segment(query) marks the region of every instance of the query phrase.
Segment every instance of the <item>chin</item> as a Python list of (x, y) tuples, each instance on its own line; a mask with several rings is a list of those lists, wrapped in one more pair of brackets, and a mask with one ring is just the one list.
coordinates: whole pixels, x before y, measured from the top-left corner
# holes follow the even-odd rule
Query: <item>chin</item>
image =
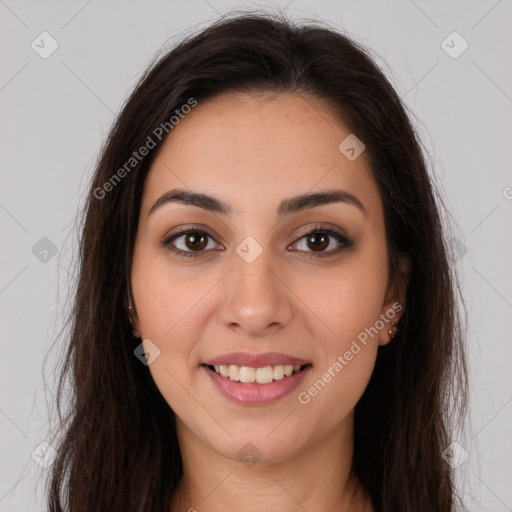
[[(217, 444), (212, 445), (213, 449), (225, 457), (237, 462), (243, 462), (249, 467), (255, 464), (260, 464), (264, 463), (269, 464), (282, 462), (292, 457), (297, 454), (298, 444), (292, 435), (274, 434), (271, 439), (268, 434), (262, 431), (252, 432), (247, 430), (244, 432), (224, 440)], [(272, 428), (267, 431), (271, 432)]]

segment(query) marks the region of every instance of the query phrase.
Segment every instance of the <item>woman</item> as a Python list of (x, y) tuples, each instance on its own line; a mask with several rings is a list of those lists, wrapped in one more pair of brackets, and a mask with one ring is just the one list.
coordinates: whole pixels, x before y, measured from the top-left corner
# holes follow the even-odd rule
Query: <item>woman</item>
[(452, 470), (444, 455), (452, 441), (453, 413), (463, 416), (466, 402), (466, 365), (456, 299), (457, 284), (450, 265), (435, 192), (414, 130), (395, 91), (365, 51), (344, 35), (318, 25), (297, 25), (279, 16), (244, 14), (225, 18), (167, 52), (145, 73), (120, 114), (105, 145), (90, 188), (80, 246), (80, 272), (69, 343), (58, 392), (62, 397), (65, 377), (71, 375), (75, 392), (48, 485), (50, 511), (306, 510), (450, 512), (458, 505)]

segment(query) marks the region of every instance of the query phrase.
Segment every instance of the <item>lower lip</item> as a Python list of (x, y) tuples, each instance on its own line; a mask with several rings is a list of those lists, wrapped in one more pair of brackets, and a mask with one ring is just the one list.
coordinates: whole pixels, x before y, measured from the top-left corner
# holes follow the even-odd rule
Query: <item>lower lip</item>
[(302, 381), (312, 368), (311, 364), (307, 366), (304, 369), (292, 375), (266, 384), (252, 383), (244, 383), (232, 380), (219, 374), (212, 370), (207, 365), (202, 365), (203, 368), (223, 395), (235, 402), (239, 404), (256, 405), (263, 405), (277, 401), (293, 391)]

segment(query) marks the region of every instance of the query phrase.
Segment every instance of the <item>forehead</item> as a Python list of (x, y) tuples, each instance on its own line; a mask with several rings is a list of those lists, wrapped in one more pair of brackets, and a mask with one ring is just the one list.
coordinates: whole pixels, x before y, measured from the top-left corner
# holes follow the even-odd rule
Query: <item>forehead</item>
[(355, 195), (371, 210), (371, 203), (381, 202), (364, 153), (352, 162), (340, 151), (339, 146), (351, 134), (349, 129), (338, 120), (328, 103), (312, 96), (298, 93), (228, 93), (200, 103), (178, 122), (164, 143), (148, 174), (143, 199), (143, 208), (147, 211), (162, 193), (176, 187), (207, 193), (226, 200), (233, 205), (235, 214), (263, 204), (278, 203), (285, 197), (331, 188), (342, 188)]

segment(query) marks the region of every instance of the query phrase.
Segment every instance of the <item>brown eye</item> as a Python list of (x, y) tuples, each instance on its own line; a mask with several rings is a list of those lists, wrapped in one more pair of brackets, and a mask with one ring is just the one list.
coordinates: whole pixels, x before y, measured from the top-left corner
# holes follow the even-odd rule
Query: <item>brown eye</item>
[[(177, 255), (184, 257), (197, 257), (208, 251), (205, 251), (208, 245), (209, 239), (214, 240), (208, 233), (200, 230), (186, 229), (174, 234), (161, 242), (163, 245), (168, 248)], [(214, 244), (214, 248), (219, 247)]]
[(200, 233), (190, 233), (185, 235), (185, 243), (187, 247), (192, 250), (201, 250), (205, 248), (207, 244), (207, 235)]
[(329, 245), (329, 240), (330, 236), (324, 233), (320, 232), (316, 232), (308, 236), (307, 241), (309, 245), (308, 246), (312, 248), (315, 252), (318, 251), (322, 251), (326, 249)]
[(345, 235), (331, 229), (323, 228), (320, 226), (309, 230), (302, 235), (292, 246), (310, 257), (323, 257), (332, 256), (338, 254), (344, 250), (350, 248), (353, 244)]

